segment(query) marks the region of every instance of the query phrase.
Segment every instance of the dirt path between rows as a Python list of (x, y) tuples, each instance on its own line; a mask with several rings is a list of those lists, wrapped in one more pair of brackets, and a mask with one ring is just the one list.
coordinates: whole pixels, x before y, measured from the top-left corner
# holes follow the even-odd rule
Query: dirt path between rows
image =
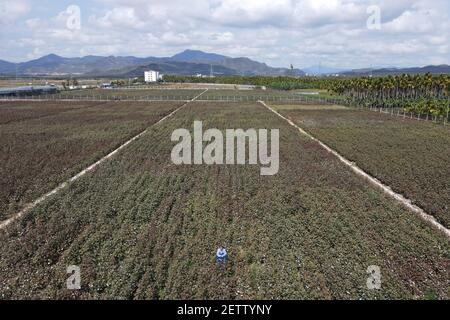
[(359, 176), (363, 177), (367, 180), (374, 186), (381, 190), (411, 211), (418, 215), (421, 219), (444, 234), (450, 239), (450, 230), (440, 223), (431, 215), (427, 213), (421, 208), (413, 204), (411, 200), (393, 191), (392, 188), (382, 183), (381, 181), (367, 173), (359, 167), (353, 162), (350, 161), (321, 141), (313, 136), (297, 125), (291, 120), (285, 117), (266, 104), (264, 101), (257, 101), (263, 106), (278, 116), (286, 121), (292, 126), (299, 130), (304, 135), (316, 142), (322, 147), (335, 156), (343, 163)]
[(195, 101), (201, 96), (209, 90), (205, 89), (204, 91), (192, 99), (186, 102), (181, 106), (176, 109), (166, 116), (162, 118), (151, 126), (127, 141), (111, 152), (96, 162), (80, 172), (71, 178), (62, 183), (57, 187), (51, 191), (43, 195), (39, 198), (30, 203), (25, 205), (21, 211), (13, 215), (6, 220), (0, 222), (0, 230), (2, 230), (14, 222), (20, 219), (32, 209), (50, 197), (56, 194), (60, 191), (65, 188), (71, 183), (79, 179), (88, 173), (95, 169), (107, 160), (111, 158), (127, 146), (148, 132), (149, 129), (155, 126), (174, 115), (178, 111), (183, 108), (190, 103)]

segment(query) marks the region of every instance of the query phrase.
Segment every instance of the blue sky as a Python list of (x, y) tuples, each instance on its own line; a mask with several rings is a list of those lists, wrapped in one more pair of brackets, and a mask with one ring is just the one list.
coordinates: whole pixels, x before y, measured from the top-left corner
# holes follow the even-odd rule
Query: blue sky
[[(353, 68), (373, 66), (421, 66), (431, 64), (450, 64), (450, 5), (448, 0), (238, 0), (104, 0), (82, 1), (18, 0), (10, 1), (0, 0), (0, 59), (15, 62), (28, 60), (52, 53), (69, 57), (88, 55), (170, 56), (185, 49), (198, 49), (236, 57), (245, 56), (276, 66), (287, 66), (291, 63), (296, 67), (302, 68), (318, 64), (343, 68)], [(68, 21), (74, 21), (73, 5), (79, 8), (81, 13), (80, 28), (74, 27)], [(380, 25), (376, 24), (377, 12), (372, 8), (379, 9)]]

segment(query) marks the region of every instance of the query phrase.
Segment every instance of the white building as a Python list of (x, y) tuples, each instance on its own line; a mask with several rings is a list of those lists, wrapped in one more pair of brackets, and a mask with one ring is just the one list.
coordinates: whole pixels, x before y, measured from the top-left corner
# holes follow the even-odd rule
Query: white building
[(159, 74), (159, 72), (151, 70), (150, 71), (146, 71), (144, 72), (145, 82), (155, 82), (159, 81), (162, 77), (163, 76)]

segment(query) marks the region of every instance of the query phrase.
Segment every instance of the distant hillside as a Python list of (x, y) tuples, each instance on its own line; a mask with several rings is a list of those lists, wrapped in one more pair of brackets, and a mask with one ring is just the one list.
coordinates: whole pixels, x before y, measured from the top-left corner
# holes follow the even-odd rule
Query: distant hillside
[[(320, 66), (314, 66), (304, 70), (284, 68), (275, 68), (263, 63), (244, 57), (233, 58), (214, 53), (209, 53), (197, 50), (186, 50), (171, 57), (150, 57), (142, 58), (131, 56), (90, 56), (71, 58), (67, 58), (51, 54), (27, 62), (15, 63), (0, 60), (0, 75), (9, 76), (34, 76), (38, 75), (49, 76), (67, 76), (65, 75), (122, 77), (135, 76), (142, 76), (144, 70), (153, 69), (165, 74), (178, 75), (194, 75), (198, 74), (209, 75), (212, 67), (214, 75), (271, 76), (304, 76), (305, 72), (312, 75), (320, 75), (338, 73), (338, 69)], [(450, 74), (450, 65), (445, 65), (411, 68), (392, 68), (358, 69), (339, 73), (344, 76), (379, 76), (401, 74), (405, 73), (416, 74), (430, 73), (435, 74)]]
[(350, 76), (367, 76), (371, 75), (376, 76), (395, 75), (402, 74), (423, 74), (427, 73), (436, 74), (450, 74), (450, 65), (439, 65), (437, 66), (414, 67), (412, 68), (390, 68), (372, 69), (358, 69), (341, 73), (341, 75)]
[(227, 58), (227, 57), (222, 55), (211, 53), (206, 53), (202, 51), (196, 50), (186, 50), (173, 56), (168, 60), (190, 62), (218, 62), (223, 60)]
[[(89, 75), (105, 76), (128, 77), (138, 77), (143, 75), (145, 70), (153, 70), (158, 71), (163, 74), (176, 75), (182, 75), (186, 76), (200, 74), (209, 75), (211, 71), (211, 64), (192, 62), (173, 61), (167, 60), (168, 61), (163, 61), (151, 63), (137, 67), (131, 67), (107, 71), (95, 70)], [(215, 76), (224, 75), (235, 75), (236, 71), (216, 64), (213, 68), (213, 73)]]
[(220, 62), (220, 64), (226, 67), (238, 70), (240, 75), (267, 75), (274, 76), (283, 75), (304, 76), (305, 74), (302, 70), (296, 69), (291, 70), (286, 68), (274, 68), (269, 66), (264, 63), (260, 63), (247, 58), (228, 58)]
[(0, 74), (15, 74), (16, 70), (16, 64), (1, 60), (0, 61)]
[(262, 63), (246, 58), (232, 58), (221, 55), (192, 50), (187, 50), (171, 57), (161, 58), (152, 57), (142, 58), (130, 56), (111, 56), (107, 57), (99, 56), (88, 56), (76, 58), (67, 58), (52, 54), (44, 56), (38, 59), (16, 64), (0, 60), (0, 74), (5, 75), (14, 75), (17, 70), (17, 75), (61, 75), (118, 76), (142, 76), (144, 69), (153, 69), (168, 74), (181, 75), (210, 74), (212, 64), (214, 75), (285, 75), (289, 74), (298, 75), (305, 75), (301, 70), (294, 70), (294, 72), (285, 68), (273, 68)]
[[(88, 56), (80, 58), (65, 58), (54, 54), (50, 54), (37, 59), (22, 63), (14, 64), (13, 72), (16, 73), (16, 67), (19, 75), (35, 75), (80, 74), (84, 74), (92, 72), (94, 70), (107, 70), (116, 69), (148, 63), (155, 60), (155, 58), (118, 57), (111, 56), (107, 57), (97, 56)], [(12, 71), (3, 71), (0, 66), (0, 73), (6, 74), (8, 73), (12, 73)]]
[[(235, 70), (232, 74), (239, 75), (268, 75), (272, 76), (293, 74), (291, 75), (301, 76), (305, 74), (302, 70), (294, 69), (293, 72), (289, 69), (285, 68), (274, 68), (267, 65), (267, 64), (258, 62), (245, 57), (233, 58), (221, 55), (194, 50), (186, 50), (170, 58), (170, 60), (189, 62), (206, 63), (217, 67), (218, 66), (224, 67), (228, 70)], [(219, 70), (217, 74), (222, 74)], [(203, 72), (197, 72), (204, 74)]]

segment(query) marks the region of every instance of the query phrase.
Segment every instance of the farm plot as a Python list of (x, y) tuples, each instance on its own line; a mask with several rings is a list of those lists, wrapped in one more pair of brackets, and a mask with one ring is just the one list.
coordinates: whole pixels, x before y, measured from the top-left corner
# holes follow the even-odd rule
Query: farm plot
[(276, 108), (278, 110), (326, 110), (348, 110), (348, 108), (344, 106), (338, 105), (327, 105), (319, 104), (311, 102), (310, 104), (304, 104), (298, 105), (300, 104), (295, 104), (289, 103), (291, 104), (277, 105)]
[[(0, 233), (0, 298), (67, 298), (88, 299), (113, 298), (160, 299), (177, 298), (248, 299), (303, 299), (448, 298), (450, 285), (450, 245), (447, 239), (402, 207), (369, 186), (316, 143), (301, 135), (284, 121), (258, 104), (218, 104), (197, 102), (184, 107), (168, 121), (161, 123), (93, 173), (74, 183), (57, 195), (33, 210), (20, 221)], [(173, 130), (180, 128), (192, 129), (194, 120), (202, 120), (204, 128), (259, 128), (280, 129), (280, 172), (274, 176), (260, 176), (260, 167), (255, 165), (179, 166), (172, 164), (170, 157), (173, 144), (170, 140)], [(68, 265), (80, 266), (82, 288), (78, 292), (65, 289)], [(372, 265), (380, 266), (382, 279), (381, 290), (369, 290), (366, 285), (368, 277), (367, 268)], [(227, 246), (230, 257), (227, 267), (215, 266), (214, 255), (218, 245)]]
[[(119, 103), (115, 102), (107, 103), (73, 103), (59, 102), (63, 105), (59, 109), (54, 102), (18, 102), (8, 104), (8, 107), (0, 106), (0, 116), (4, 111), (8, 113), (10, 122), (0, 125), (1, 144), (0, 149), (0, 221), (6, 218), (9, 214), (14, 213), (24, 204), (51, 190), (57, 185), (104, 155), (178, 107), (182, 103)], [(24, 121), (11, 121), (20, 119)]]
[(12, 101), (8, 102), (0, 102), (0, 125), (16, 121), (20, 121), (39, 118), (47, 116), (53, 116), (60, 113), (80, 108), (86, 108), (98, 105), (100, 104), (97, 102), (82, 102), (82, 103), (74, 101), (66, 102), (62, 103), (59, 101), (45, 103), (32, 101), (24, 103), (25, 102), (15, 102)]
[(333, 97), (322, 93), (315, 95), (310, 95), (299, 92), (276, 90), (271, 89), (265, 90), (258, 89), (252, 90), (217, 90), (209, 90), (206, 94), (202, 96), (200, 100), (225, 101), (255, 102), (261, 100), (275, 103), (276, 101), (280, 104), (288, 102), (288, 103), (297, 102), (312, 104), (316, 104), (325, 99), (331, 98)]
[(63, 92), (54, 96), (57, 97), (73, 99), (85, 99), (89, 98), (93, 100), (98, 99), (113, 99), (115, 98), (124, 100), (128, 99), (132, 100), (136, 99), (155, 100), (190, 100), (205, 90), (177, 89), (91, 89), (89, 90), (61, 91)]
[(277, 108), (284, 115), (290, 118), (296, 123), (350, 160), (356, 162), (358, 166), (391, 187), (395, 191), (404, 195), (437, 219), (448, 228), (450, 227), (450, 185), (449, 181), (450, 169), (448, 162), (450, 158), (450, 127), (400, 118), (374, 112), (348, 109), (344, 110), (305, 110), (303, 105), (296, 109), (291, 107), (287, 108), (283, 106)]
[(237, 97), (245, 99), (253, 99), (254, 101), (259, 100), (270, 97), (274, 98), (275, 97), (279, 98), (284, 97), (292, 96), (292, 94), (286, 91), (272, 90), (263, 90), (259, 89), (249, 90), (234, 90), (218, 89), (216, 90), (209, 90), (206, 94), (202, 96), (202, 100), (226, 100), (232, 97)]

